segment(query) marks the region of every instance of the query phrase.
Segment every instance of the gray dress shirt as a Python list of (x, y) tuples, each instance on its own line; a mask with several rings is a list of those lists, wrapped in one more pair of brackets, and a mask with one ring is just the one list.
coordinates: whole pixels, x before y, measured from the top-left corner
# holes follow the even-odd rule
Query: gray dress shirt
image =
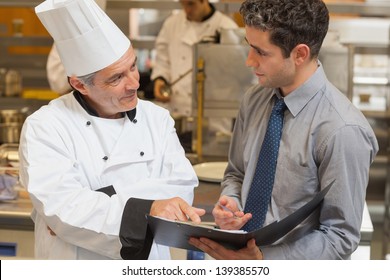
[[(284, 98), (288, 108), (285, 113), (284, 122), (271, 201), (267, 215), (265, 225), (288, 216), (306, 203), (317, 193), (335, 179), (335, 183), (328, 193), (319, 209), (292, 231), (273, 245), (261, 248), (266, 259), (348, 259), (360, 242), (360, 230), (369, 175), (369, 168), (378, 150), (378, 144), (374, 132), (361, 112), (338, 90), (327, 79), (320, 63), (318, 69), (305, 83)], [(245, 204), (274, 101), (274, 95), (281, 99), (279, 90), (266, 88), (257, 85), (248, 90), (243, 99), (236, 121), (229, 153), (229, 162), (222, 184), (222, 195), (234, 196), (242, 209)]]

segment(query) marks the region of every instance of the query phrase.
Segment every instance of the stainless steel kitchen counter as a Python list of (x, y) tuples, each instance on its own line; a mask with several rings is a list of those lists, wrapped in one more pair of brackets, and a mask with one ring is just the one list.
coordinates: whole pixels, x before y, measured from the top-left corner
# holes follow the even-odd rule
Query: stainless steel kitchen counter
[(32, 220), (30, 216), (32, 211), (32, 204), (29, 198), (23, 198), (19, 197), (19, 198), (15, 200), (5, 201), (0, 201), (0, 229), (32, 230), (34, 229), (34, 225)]
[[(34, 225), (30, 215), (32, 211), (32, 204), (29, 198), (20, 197), (16, 200), (0, 202), (0, 229), (10, 230), (34, 231)], [(203, 219), (205, 221), (214, 221), (211, 212), (220, 195), (220, 183), (212, 183), (200, 181), (199, 187), (195, 188), (194, 206), (206, 209), (207, 213)], [(367, 206), (365, 205), (363, 216), (363, 220), (361, 228), (361, 241), (357, 251), (352, 255), (352, 259), (370, 259), (370, 246), (373, 233), (373, 226)]]
[[(19, 198), (15, 200), (5, 201), (0, 202), (0, 227), (3, 228), (21, 229), (28, 230), (33, 230), (34, 225), (31, 219), (32, 204), (29, 198)], [(212, 183), (200, 181), (199, 186), (195, 189), (194, 206), (206, 209), (207, 212), (204, 218), (205, 221), (212, 221), (213, 219), (211, 212), (215, 204), (218, 200), (221, 191), (219, 183)], [(373, 226), (367, 206), (365, 205), (361, 230), (361, 243), (370, 243), (372, 238), (373, 230)]]

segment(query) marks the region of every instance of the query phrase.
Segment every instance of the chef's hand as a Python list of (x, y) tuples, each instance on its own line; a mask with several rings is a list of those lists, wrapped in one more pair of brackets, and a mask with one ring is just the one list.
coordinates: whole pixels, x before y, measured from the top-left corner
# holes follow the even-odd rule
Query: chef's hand
[(166, 82), (162, 79), (156, 79), (154, 82), (154, 96), (157, 101), (164, 102), (169, 102), (170, 100), (170, 96), (168, 95), (164, 95), (163, 90), (163, 89), (166, 85)]
[(257, 246), (254, 239), (252, 239), (247, 242), (247, 246), (237, 251), (233, 250), (227, 249), (218, 243), (211, 240), (207, 238), (197, 238), (191, 237), (188, 243), (194, 246), (208, 254), (212, 257), (217, 260), (263, 260), (263, 255), (261, 251)]
[(221, 229), (236, 230), (241, 229), (243, 225), (245, 225), (252, 217), (251, 213), (244, 214), (244, 212), (240, 211), (235, 200), (233, 198), (226, 196), (222, 196), (217, 203), (214, 208), (212, 212), (213, 216), (214, 216), (215, 222)]
[(150, 215), (155, 216), (166, 218), (172, 220), (187, 221), (189, 217), (194, 223), (200, 223), (201, 221), (200, 216), (203, 216), (206, 212), (204, 209), (196, 208), (189, 205), (186, 201), (178, 197), (164, 200), (155, 200), (152, 204), (150, 212)]

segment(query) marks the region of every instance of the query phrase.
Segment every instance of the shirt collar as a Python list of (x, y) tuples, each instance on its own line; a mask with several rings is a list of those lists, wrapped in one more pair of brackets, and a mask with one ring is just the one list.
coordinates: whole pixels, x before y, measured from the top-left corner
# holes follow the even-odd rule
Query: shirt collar
[(202, 19), (202, 23), (203, 22), (207, 20), (213, 16), (216, 10), (214, 6), (214, 4), (213, 6), (210, 2), (211, 12)]
[(299, 113), (306, 105), (324, 86), (327, 80), (326, 76), (321, 63), (319, 61), (317, 69), (311, 77), (303, 84), (285, 97), (285, 102), (289, 110), (294, 117), (298, 115)]

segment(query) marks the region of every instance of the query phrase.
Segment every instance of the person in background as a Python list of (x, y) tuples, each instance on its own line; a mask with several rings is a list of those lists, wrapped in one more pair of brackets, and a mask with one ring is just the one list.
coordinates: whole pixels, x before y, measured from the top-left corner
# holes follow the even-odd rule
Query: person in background
[(147, 223), (146, 214), (185, 221), (189, 218), (197, 224), (205, 211), (191, 206), (195, 188), (198, 184), (197, 177), (180, 144), (174, 129), (174, 122), (168, 111), (149, 102), (138, 99), (139, 73), (136, 64), (137, 58), (129, 40), (93, 0), (47, 0), (35, 8), (37, 15), (54, 40), (73, 91), (54, 100), (28, 117), (23, 125), (19, 147), (21, 184), (27, 189), (34, 208), (32, 215), (35, 225), (35, 253), (37, 259), (170, 259), (169, 247), (155, 244)]
[[(163, 106), (170, 110), (171, 114), (183, 117), (187, 117), (192, 116), (192, 75), (191, 71), (193, 68), (193, 45), (202, 41), (215, 41), (219, 30), (225, 28), (225, 29), (238, 28), (237, 24), (229, 17), (216, 10), (214, 6), (207, 0), (180, 0), (183, 9), (178, 13), (175, 13), (166, 19), (157, 37), (155, 45), (156, 53), (155, 63), (152, 68), (151, 78), (154, 83), (154, 94), (155, 100), (164, 103)], [(216, 129), (231, 132), (231, 119), (227, 120), (216, 120)], [(170, 88), (169, 96), (164, 89), (168, 85), (174, 81), (178, 81)]]
[(223, 229), (239, 229), (246, 226), (258, 216), (258, 212), (247, 210), (248, 202), (259, 202), (260, 196), (252, 197), (252, 181), (259, 176), (254, 170), (265, 171), (272, 162), (256, 167), (274, 103), (284, 103), (286, 109), (283, 114), (282, 130), (276, 164), (276, 171), (272, 178), (273, 186), (271, 198), (265, 203), (267, 207), (264, 226), (288, 216), (306, 203), (318, 192), (334, 181), (320, 207), (307, 219), (285, 236), (270, 246), (258, 247), (253, 239), (248, 242), (246, 247), (236, 251), (227, 249), (207, 238), (191, 238), (189, 243), (218, 259), (348, 259), (358, 246), (370, 166), (378, 151), (378, 145), (374, 132), (361, 112), (337, 89), (327, 79), (318, 57), (321, 46), (328, 29), (329, 15), (326, 5), (320, 0), (246, 0), (241, 4), (240, 12), (244, 20), (247, 40), (250, 50), (246, 62), (258, 78), (258, 84), (245, 93), (235, 124), (229, 155), (229, 161), (222, 183), (222, 192), (219, 203), (233, 211), (237, 217), (217, 205), (213, 210), (215, 221)]
[[(72, 91), (72, 87), (69, 83), (67, 75), (56, 47), (57, 46), (53, 45), (49, 53), (46, 65), (46, 72), (49, 85), (51, 90), (61, 95), (68, 93)], [(106, 10), (106, 0), (94, 0), (99, 5), (101, 9)]]

